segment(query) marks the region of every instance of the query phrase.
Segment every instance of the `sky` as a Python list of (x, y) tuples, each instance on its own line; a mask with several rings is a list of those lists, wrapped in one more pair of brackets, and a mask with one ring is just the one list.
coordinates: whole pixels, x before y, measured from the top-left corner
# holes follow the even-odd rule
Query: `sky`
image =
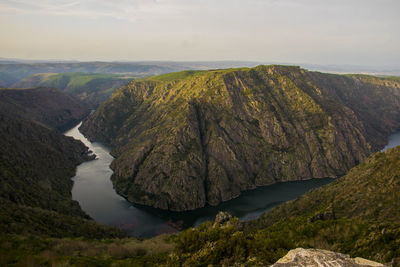
[(0, 57), (8, 58), (117, 61), (165, 60), (184, 61), (241, 60), (247, 61), (323, 64), (391, 65), (400, 65), (400, 0), (217, 0), (34, 0), (0, 0)]

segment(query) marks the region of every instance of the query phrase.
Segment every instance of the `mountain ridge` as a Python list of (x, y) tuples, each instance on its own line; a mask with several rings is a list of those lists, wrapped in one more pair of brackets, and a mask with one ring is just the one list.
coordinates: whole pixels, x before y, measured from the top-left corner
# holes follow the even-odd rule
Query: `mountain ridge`
[(0, 111), (11, 116), (30, 120), (40, 124), (45, 127), (50, 127), (62, 132), (72, 127), (77, 124), (90, 113), (89, 107), (85, 103), (74, 97), (65, 93), (58, 89), (45, 87), (37, 87), (39, 88), (15, 89), (10, 89), (6, 88), (0, 89)]
[(110, 96), (114, 90), (122, 86), (132, 79), (134, 78), (126, 75), (110, 74), (84, 73), (79, 73), (73, 72), (71, 73), (41, 73), (32, 75), (24, 78), (11, 86), (14, 88), (23, 88), (46, 87), (57, 88), (78, 98), (88, 104), (94, 107), (98, 106), (102, 102)]
[(134, 81), (114, 92), (111, 98), (85, 120), (80, 129), (90, 140), (104, 142), (113, 147), (112, 154), (116, 157), (111, 166), (114, 171), (113, 182), (117, 192), (133, 202), (159, 208), (178, 211), (194, 209), (208, 204), (213, 205), (237, 197), (241, 191), (281, 181), (339, 176), (344, 174), (352, 167), (366, 159), (368, 155), (384, 147), (389, 134), (400, 127), (400, 87), (398, 81), (371, 77), (345, 76), (307, 71), (295, 66), (262, 66), (246, 68), (204, 71), (189, 71), (167, 74)]

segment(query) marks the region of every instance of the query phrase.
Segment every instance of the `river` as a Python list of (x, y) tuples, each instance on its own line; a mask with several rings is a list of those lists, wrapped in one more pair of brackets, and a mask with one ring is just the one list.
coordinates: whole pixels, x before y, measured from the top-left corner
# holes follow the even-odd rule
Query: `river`
[(388, 144), (380, 151), (384, 151), (390, 148), (396, 147), (396, 146), (400, 145), (400, 132), (398, 132), (393, 134), (389, 137)]
[[(109, 166), (113, 159), (108, 148), (99, 143), (91, 143), (78, 131), (80, 124), (64, 134), (82, 141), (96, 156), (96, 160), (85, 162), (78, 166), (76, 174), (73, 178), (74, 184), (72, 191), (72, 198), (80, 203), (81, 208), (96, 221), (102, 224), (118, 227), (132, 236), (141, 237), (150, 237), (158, 234), (175, 232), (181, 229), (198, 225), (207, 220), (213, 220), (218, 211), (227, 211), (243, 220), (248, 220), (256, 218), (273, 207), (303, 194), (311, 189), (330, 183), (334, 180), (329, 178), (280, 183), (260, 188), (242, 193), (240, 197), (223, 203), (215, 207), (208, 206), (194, 211), (182, 212), (171, 212), (129, 203), (126, 199), (118, 195), (113, 188), (110, 178), (112, 171)], [(400, 144), (400, 133), (391, 136), (387, 148)]]

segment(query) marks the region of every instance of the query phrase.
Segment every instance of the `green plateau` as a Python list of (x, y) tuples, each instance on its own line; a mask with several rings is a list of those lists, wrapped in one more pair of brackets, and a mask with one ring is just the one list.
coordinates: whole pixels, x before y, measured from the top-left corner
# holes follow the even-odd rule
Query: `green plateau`
[(124, 74), (136, 77), (140, 77), (165, 73), (179, 70), (185, 67), (168, 64), (154, 64), (127, 62), (126, 63), (120, 62), (48, 62), (26, 63), (20, 63), (14, 62), (12, 63), (4, 63), (0, 64), (0, 86), (9, 87), (11, 86), (20, 80), (34, 74), (47, 73), (87, 73), (110, 74)]
[(186, 71), (133, 80), (119, 89), (84, 121), (80, 129), (91, 141), (99, 141), (109, 145), (115, 158), (111, 166), (114, 172), (112, 179), (116, 191), (131, 202), (174, 211), (192, 210), (209, 205), (215, 205), (239, 196), (242, 191), (283, 181), (342, 176), (353, 167), (366, 159), (370, 154), (383, 148), (389, 135), (400, 127), (400, 82), (394, 78), (384, 78), (362, 75), (340, 75), (311, 72), (295, 66), (260, 66), (256, 67), (205, 71)]
[(39, 74), (34, 74), (22, 79), (13, 85), (14, 88), (23, 88), (46, 87), (57, 88), (78, 98), (94, 107), (96, 107), (110, 96), (114, 90), (124, 85), (130, 81), (132, 77), (128, 75), (108, 74), (86, 73), (41, 73)]

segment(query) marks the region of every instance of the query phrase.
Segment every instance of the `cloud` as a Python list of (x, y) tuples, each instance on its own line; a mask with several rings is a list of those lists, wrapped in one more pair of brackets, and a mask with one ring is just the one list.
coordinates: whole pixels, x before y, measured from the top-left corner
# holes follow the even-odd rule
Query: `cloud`
[(56, 16), (72, 16), (85, 17), (94, 19), (99, 18), (110, 18), (129, 21), (134, 21), (151, 17), (173, 16), (182, 13), (187, 6), (183, 1), (149, 0), (119, 0), (115, 1), (99, 0), (80, 0), (72, 2), (67, 0), (6, 0), (0, 3), (0, 12), (15, 14), (17, 13), (28, 14), (40, 14)]

